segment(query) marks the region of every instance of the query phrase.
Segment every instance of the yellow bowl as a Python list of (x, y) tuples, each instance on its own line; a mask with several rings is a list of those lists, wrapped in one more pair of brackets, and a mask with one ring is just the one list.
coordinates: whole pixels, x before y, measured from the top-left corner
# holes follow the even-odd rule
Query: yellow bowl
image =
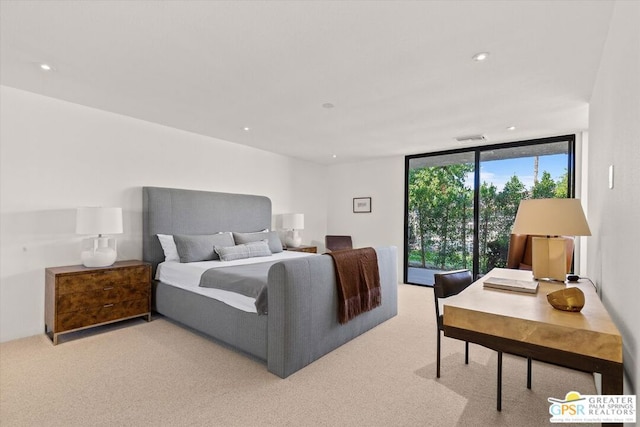
[(569, 287), (567, 288), (552, 292), (546, 295), (548, 302), (556, 309), (565, 311), (578, 312), (584, 307), (585, 301), (584, 293), (578, 287)]

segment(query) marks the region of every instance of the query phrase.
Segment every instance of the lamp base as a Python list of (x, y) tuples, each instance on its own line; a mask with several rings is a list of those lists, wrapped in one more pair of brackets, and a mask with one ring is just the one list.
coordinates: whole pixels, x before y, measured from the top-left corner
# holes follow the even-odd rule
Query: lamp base
[(564, 282), (566, 278), (567, 271), (566, 262), (566, 248), (564, 238), (546, 237), (532, 237), (532, 272), (535, 279), (549, 279), (557, 281)]
[(96, 237), (98, 238), (86, 239), (83, 243), (84, 249), (81, 253), (82, 264), (86, 267), (107, 267), (113, 265), (117, 258), (116, 243), (115, 239), (111, 239), (107, 237)]
[(300, 246), (302, 242), (302, 240), (297, 230), (291, 230), (291, 231), (287, 233), (287, 236), (285, 240), (285, 243), (287, 247), (292, 247), (296, 248)]

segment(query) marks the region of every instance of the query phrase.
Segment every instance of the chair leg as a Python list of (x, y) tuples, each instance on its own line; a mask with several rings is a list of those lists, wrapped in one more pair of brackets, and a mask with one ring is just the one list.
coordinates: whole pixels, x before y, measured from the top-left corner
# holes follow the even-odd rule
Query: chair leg
[(465, 341), (465, 364), (468, 364), (469, 362), (469, 342)]
[(440, 330), (438, 330), (437, 335), (437, 378), (440, 378), (440, 367), (441, 361), (440, 363), (441, 355), (441, 339)]
[(500, 350), (498, 353), (497, 368), (497, 411), (501, 411), (501, 406), (502, 384), (502, 358), (503, 354)]
[(529, 358), (527, 358), (527, 388), (529, 389), (533, 388), (531, 387), (532, 377), (532, 360), (529, 356)]

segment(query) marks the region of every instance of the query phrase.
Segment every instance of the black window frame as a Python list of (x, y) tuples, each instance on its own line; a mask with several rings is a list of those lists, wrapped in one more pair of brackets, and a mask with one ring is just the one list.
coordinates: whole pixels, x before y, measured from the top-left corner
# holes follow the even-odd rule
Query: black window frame
[(502, 149), (561, 142), (567, 142), (568, 146), (567, 160), (568, 182), (568, 198), (575, 198), (575, 154), (576, 134), (557, 136), (503, 143), (460, 148), (440, 151), (409, 155), (405, 156), (405, 177), (404, 200), (404, 236), (403, 243), (404, 247), (403, 272), (403, 283), (424, 286), (424, 284), (412, 283), (408, 282), (409, 226), (409, 181), (410, 161), (414, 159), (464, 153), (474, 153), (474, 211), (473, 216), (474, 220), (473, 235), (473, 277), (477, 277), (479, 270), (479, 213), (480, 165), (481, 152)]

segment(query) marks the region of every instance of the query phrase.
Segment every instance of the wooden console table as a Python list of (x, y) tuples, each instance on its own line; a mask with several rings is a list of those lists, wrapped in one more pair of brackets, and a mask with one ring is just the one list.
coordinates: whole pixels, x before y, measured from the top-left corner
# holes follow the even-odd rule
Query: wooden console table
[[(599, 298), (592, 284), (587, 281), (567, 285), (560, 283), (540, 282), (538, 292), (534, 294), (488, 289), (483, 289), (483, 281), (490, 276), (521, 280), (532, 280), (532, 273), (528, 271), (495, 268), (458, 295), (448, 298), (444, 304), (444, 335), (479, 344), (492, 349), (587, 372), (597, 372), (602, 374), (602, 394), (623, 395), (623, 358), (622, 337)], [(556, 310), (547, 301), (546, 294), (567, 286), (578, 286), (585, 295), (586, 304), (580, 313)]]

